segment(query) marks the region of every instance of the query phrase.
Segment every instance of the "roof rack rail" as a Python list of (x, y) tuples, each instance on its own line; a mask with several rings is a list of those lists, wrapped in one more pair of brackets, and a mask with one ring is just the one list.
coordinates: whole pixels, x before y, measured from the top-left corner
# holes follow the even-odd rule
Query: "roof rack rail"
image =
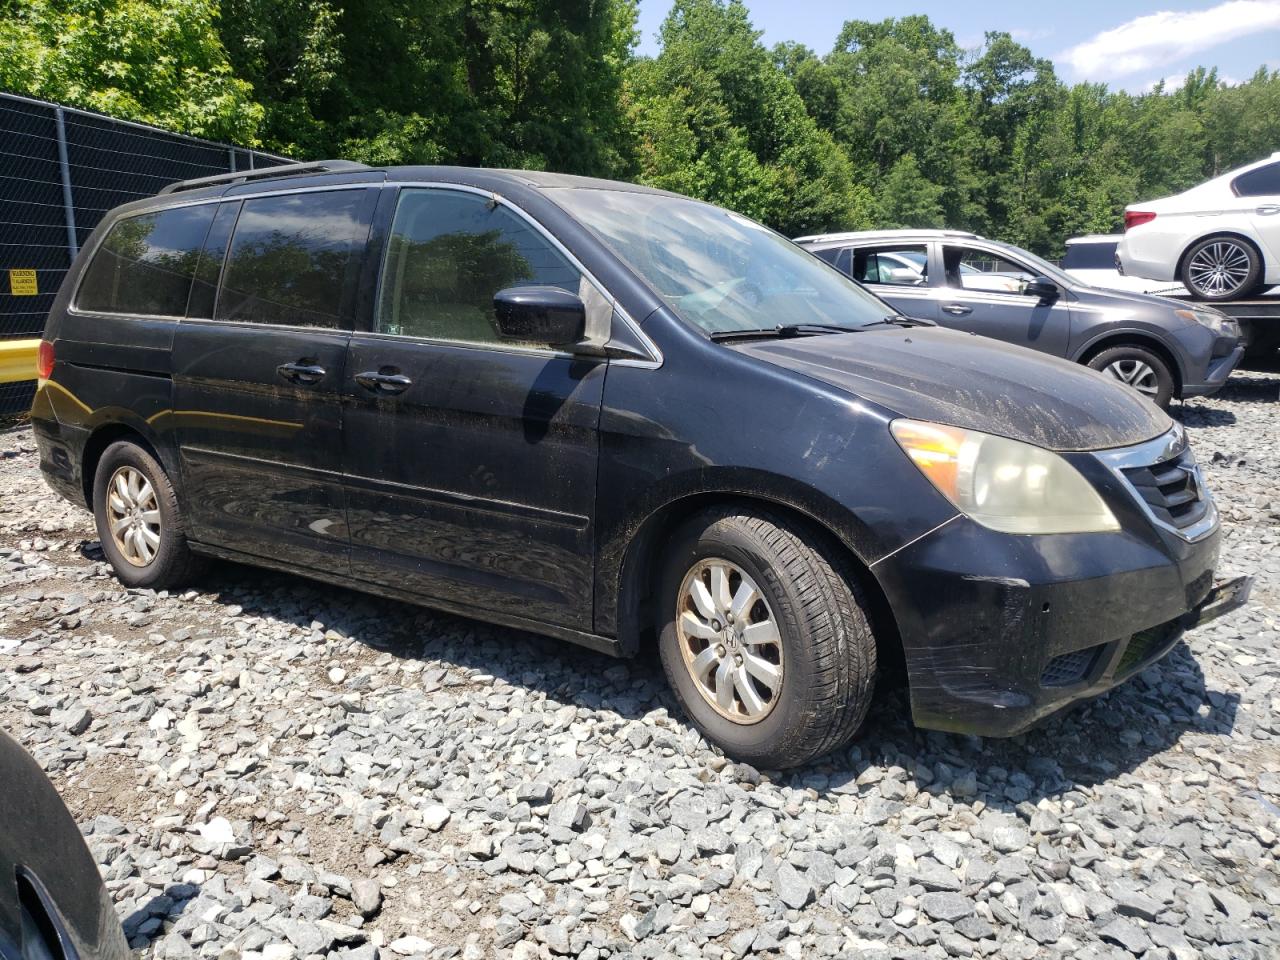
[(358, 162), (345, 160), (324, 160), (313, 162), (289, 163), (268, 167), (232, 172), (171, 183), (160, 190), (158, 195), (165, 195), (217, 185), (244, 182), (314, 173), (360, 170), (371, 169), (366, 165)]

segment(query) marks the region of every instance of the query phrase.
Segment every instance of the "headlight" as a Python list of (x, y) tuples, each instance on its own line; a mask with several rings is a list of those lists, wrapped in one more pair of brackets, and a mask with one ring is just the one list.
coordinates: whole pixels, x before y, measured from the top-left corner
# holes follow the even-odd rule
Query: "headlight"
[(1217, 311), (1202, 309), (1179, 309), (1174, 311), (1175, 315), (1206, 327), (1219, 336), (1239, 336), (1239, 327), (1235, 320)]
[(909, 420), (894, 420), (889, 427), (898, 443), (930, 482), (962, 512), (983, 526), (1008, 534), (1039, 534), (1116, 531), (1120, 526), (1108, 507), (1081, 474), (1059, 455), (1033, 445), (957, 427)]

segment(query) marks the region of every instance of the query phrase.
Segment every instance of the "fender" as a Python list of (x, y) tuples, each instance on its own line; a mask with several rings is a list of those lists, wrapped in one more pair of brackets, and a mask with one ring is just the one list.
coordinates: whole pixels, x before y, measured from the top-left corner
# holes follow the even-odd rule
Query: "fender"
[(1118, 328), (1109, 328), (1093, 336), (1072, 352), (1070, 358), (1073, 362), (1082, 363), (1082, 358), (1091, 352), (1098, 344), (1108, 341), (1117, 341), (1141, 344), (1142, 341), (1154, 343), (1172, 360), (1177, 370), (1180, 384), (1189, 379), (1181, 358), (1182, 351), (1172, 346), (1161, 336), (1146, 328), (1127, 326)]
[(829, 496), (794, 479), (760, 470), (723, 467), (709, 467), (674, 475), (654, 484), (617, 525), (606, 531), (602, 526), (595, 585), (596, 599), (595, 632), (618, 638), (620, 655), (633, 655), (638, 649), (647, 624), (642, 612), (649, 592), (649, 576), (657, 553), (669, 534), (688, 517), (715, 504), (736, 501), (774, 507), (797, 516), (825, 533), (854, 557), (869, 573), (877, 560), (893, 552), (900, 545), (886, 542), (866, 522)]

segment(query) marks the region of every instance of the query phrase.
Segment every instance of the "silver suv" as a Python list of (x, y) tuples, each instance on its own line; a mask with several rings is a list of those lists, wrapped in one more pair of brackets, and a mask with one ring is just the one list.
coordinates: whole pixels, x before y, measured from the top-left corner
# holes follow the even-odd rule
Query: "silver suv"
[(1166, 408), (1172, 399), (1212, 394), (1219, 389), (1244, 353), (1237, 323), (1212, 307), (1089, 286), (1028, 251), (966, 232), (939, 230), (894, 230), (826, 234), (798, 238), (795, 242), (869, 288), (903, 314), (1074, 360), (1110, 374)]

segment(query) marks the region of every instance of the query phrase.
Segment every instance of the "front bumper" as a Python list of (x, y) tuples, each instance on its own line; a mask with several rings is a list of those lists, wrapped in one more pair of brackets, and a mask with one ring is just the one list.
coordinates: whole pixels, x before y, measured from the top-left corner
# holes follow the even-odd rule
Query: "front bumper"
[(1210, 359), (1203, 380), (1183, 382), (1181, 396), (1185, 398), (1197, 396), (1207, 396), (1217, 392), (1225, 383), (1232, 372), (1243, 358), (1246, 349), (1244, 344), (1240, 343), (1226, 356)]
[(1115, 533), (1018, 536), (997, 533), (959, 516), (872, 567), (895, 613), (907, 663), (913, 718), (919, 727), (986, 736), (1013, 736), (1078, 700), (1094, 696), (1126, 680), (1167, 653), (1187, 629), (1232, 610), (1246, 601), (1251, 581), (1240, 579), (1215, 586), (1214, 575), (1221, 536), (1215, 513), (1191, 541), (1151, 522), (1143, 507), (1095, 457), (1085, 454), (1070, 457), (1104, 495), (1122, 527)]

